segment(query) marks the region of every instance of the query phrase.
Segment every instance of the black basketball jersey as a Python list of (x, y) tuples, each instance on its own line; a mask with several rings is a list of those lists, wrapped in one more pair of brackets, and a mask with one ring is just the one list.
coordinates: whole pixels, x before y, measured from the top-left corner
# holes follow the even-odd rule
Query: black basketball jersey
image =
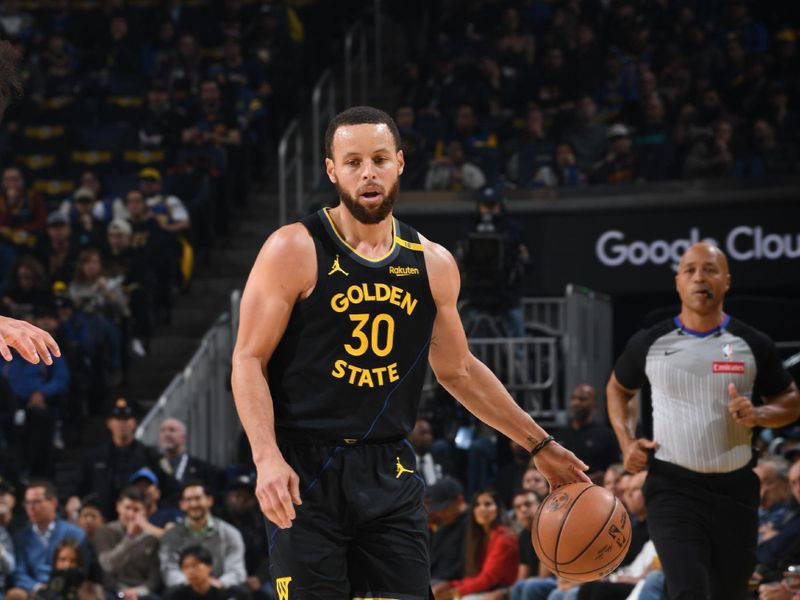
[(295, 305), (286, 330), (268, 365), (268, 381), (274, 405), (277, 436), (352, 442), (393, 439), (406, 435), (413, 427), (425, 374), (435, 310), (427, 274), (422, 246), (415, 230), (393, 218), (393, 243), (388, 253), (380, 259), (371, 259), (360, 255), (338, 234), (326, 208), (302, 220), (314, 240), (317, 258), (317, 283), (309, 297)]

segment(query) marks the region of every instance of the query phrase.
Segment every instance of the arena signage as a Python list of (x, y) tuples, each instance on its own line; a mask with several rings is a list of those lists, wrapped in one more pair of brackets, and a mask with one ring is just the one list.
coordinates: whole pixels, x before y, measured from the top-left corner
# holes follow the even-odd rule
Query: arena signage
[(688, 236), (671, 240), (661, 239), (628, 241), (625, 233), (617, 229), (605, 231), (598, 238), (595, 245), (595, 254), (600, 263), (608, 267), (616, 267), (626, 264), (640, 267), (648, 264), (661, 265), (669, 264), (675, 270), (683, 252), (692, 245), (701, 241), (706, 241), (724, 249), (732, 261), (795, 259), (800, 258), (800, 233), (770, 233), (760, 226), (739, 225), (730, 230), (724, 237), (723, 243), (713, 237), (701, 235), (700, 229), (696, 227), (691, 228)]

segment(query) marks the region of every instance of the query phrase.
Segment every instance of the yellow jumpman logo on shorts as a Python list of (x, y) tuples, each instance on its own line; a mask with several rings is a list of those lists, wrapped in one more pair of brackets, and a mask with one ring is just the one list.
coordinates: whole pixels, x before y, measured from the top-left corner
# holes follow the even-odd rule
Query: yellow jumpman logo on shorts
[(396, 478), (400, 479), (401, 474), (406, 473), (412, 474), (416, 471), (408, 469), (407, 469), (400, 464), (400, 460), (399, 456), (397, 457), (396, 458), (396, 463), (397, 471)]
[(349, 276), (349, 273), (343, 270), (340, 265), (339, 260), (339, 255), (337, 254), (333, 263), (331, 269), (328, 273), (329, 276), (337, 272), (344, 274), (345, 276)]

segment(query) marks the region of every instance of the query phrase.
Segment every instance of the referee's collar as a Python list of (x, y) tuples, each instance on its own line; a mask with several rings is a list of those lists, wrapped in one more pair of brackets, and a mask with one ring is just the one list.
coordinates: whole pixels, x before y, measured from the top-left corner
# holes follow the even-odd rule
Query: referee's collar
[(677, 315), (673, 318), (675, 325), (683, 332), (697, 337), (704, 338), (715, 334), (726, 328), (732, 318), (728, 315), (724, 313), (724, 317), (720, 325), (709, 330), (703, 331), (699, 331), (688, 328), (682, 322), (679, 315)]

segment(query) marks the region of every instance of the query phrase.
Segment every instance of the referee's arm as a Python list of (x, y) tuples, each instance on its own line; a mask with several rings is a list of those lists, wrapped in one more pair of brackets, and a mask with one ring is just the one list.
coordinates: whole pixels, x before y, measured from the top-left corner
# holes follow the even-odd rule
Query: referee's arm
[(606, 388), (607, 409), (610, 422), (618, 440), (623, 456), (624, 469), (632, 473), (640, 472), (646, 468), (648, 459), (647, 450), (657, 448), (658, 444), (654, 441), (643, 438), (637, 439), (630, 431), (628, 426), (629, 420), (629, 403), (636, 394), (637, 390), (629, 389), (620, 384), (613, 371)]
[[(796, 383), (792, 381), (786, 390), (776, 395), (765, 398), (765, 403), (759, 406), (754, 406), (748, 398), (732, 394), (732, 398), (729, 404), (729, 410), (737, 423), (752, 427), (778, 428), (788, 425), (800, 418), (800, 395)], [(735, 418), (738, 413), (739, 418)]]

